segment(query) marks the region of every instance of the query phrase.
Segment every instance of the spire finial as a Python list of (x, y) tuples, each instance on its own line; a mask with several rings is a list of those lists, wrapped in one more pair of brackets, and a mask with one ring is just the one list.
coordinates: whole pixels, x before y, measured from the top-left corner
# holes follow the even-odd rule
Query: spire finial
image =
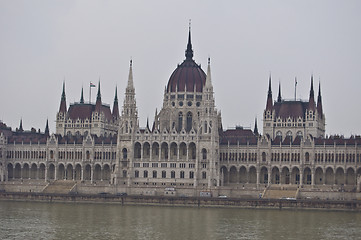
[(20, 121), (19, 131), (22, 132), (23, 132), (23, 130), (22, 117)]
[(185, 51), (186, 60), (191, 60), (193, 57), (193, 53), (191, 41), (191, 20), (189, 23), (189, 31), (188, 40), (186, 52)]
[(281, 85), (279, 81), (279, 88), (278, 97), (277, 101), (280, 102), (282, 101), (281, 92)]
[(49, 131), (48, 118), (46, 122), (45, 133), (44, 131), (45, 135), (49, 136)]
[(310, 96), (311, 98), (311, 96), (314, 97), (314, 93), (313, 82), (313, 73), (311, 76), (311, 83)]
[(101, 99), (100, 86), (100, 76), (99, 78), (98, 87), (97, 100), (99, 99), (100, 100)]
[(259, 135), (257, 123), (257, 117), (255, 117), (255, 122), (254, 129), (254, 133), (255, 135)]
[(128, 79), (128, 83), (127, 88), (132, 89), (134, 88), (133, 81), (132, 65), (133, 62), (131, 58), (130, 63), (129, 72)]
[(80, 103), (83, 104), (84, 104), (83, 89), (83, 86), (81, 92), (81, 96)]

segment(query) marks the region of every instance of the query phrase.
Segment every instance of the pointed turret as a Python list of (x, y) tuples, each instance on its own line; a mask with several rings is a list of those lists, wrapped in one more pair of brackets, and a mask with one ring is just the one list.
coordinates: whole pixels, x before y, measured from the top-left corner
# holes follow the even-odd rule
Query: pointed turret
[(61, 102), (60, 105), (59, 112), (65, 113), (66, 111), (66, 102), (65, 87), (65, 82), (63, 82), (63, 89), (61, 98)]
[(84, 104), (83, 90), (83, 86), (81, 92), (81, 94), (80, 103), (83, 104)]
[(282, 101), (281, 92), (281, 85), (279, 82), (279, 86), (278, 95), (277, 102), (281, 102)]
[(269, 77), (269, 83), (268, 94), (267, 99), (266, 110), (270, 110), (271, 111), (273, 107), (272, 98), (271, 82), (271, 74)]
[(206, 88), (212, 88), (211, 73), (210, 62), (210, 58), (209, 56), (208, 61), (207, 73), (206, 80)]
[(101, 99), (100, 83), (100, 81), (99, 79), (98, 86), (98, 91), (97, 95), (96, 104), (95, 110), (98, 112), (100, 112), (102, 104)]
[(315, 104), (314, 95), (313, 80), (313, 74), (311, 77), (311, 86), (309, 100), (309, 110), (315, 111)]
[(321, 94), (321, 90), (320, 81), (319, 83), (319, 89), (318, 93), (317, 108), (318, 112), (320, 117), (322, 118), (323, 114), (322, 99)]
[(189, 32), (188, 39), (187, 48), (185, 52), (186, 60), (192, 60), (193, 56), (193, 51), (191, 41), (191, 27), (189, 23)]
[(117, 92), (117, 88), (116, 86), (115, 93), (113, 108), (112, 115), (114, 120), (118, 119), (119, 117), (119, 112), (118, 101)]
[(23, 132), (24, 130), (23, 129), (22, 118), (20, 121), (19, 129), (18, 130), (19, 132)]
[(255, 123), (254, 130), (254, 134), (258, 136), (259, 134), (257, 124), (257, 118), (255, 118)]
[(149, 122), (149, 118), (147, 117), (146, 127), (148, 131), (150, 131)]
[(130, 65), (129, 72), (128, 81), (127, 88), (132, 89), (134, 89), (133, 79), (132, 66), (132, 60), (130, 60)]
[(49, 136), (49, 131), (48, 118), (46, 122), (45, 132), (44, 132), (46, 136)]

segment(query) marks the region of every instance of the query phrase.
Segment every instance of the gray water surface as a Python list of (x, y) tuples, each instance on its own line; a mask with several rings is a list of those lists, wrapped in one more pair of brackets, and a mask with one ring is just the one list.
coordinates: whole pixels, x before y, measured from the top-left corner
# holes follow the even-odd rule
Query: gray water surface
[(214, 239), (361, 239), (361, 214), (356, 212), (349, 212), (297, 210), (276, 210), (221, 208), (154, 207), (150, 206), (126, 206), (106, 204), (55, 203), (19, 202), (0, 201), (0, 239), (90, 239), (94, 240), (99, 239), (199, 239), (203, 240)]

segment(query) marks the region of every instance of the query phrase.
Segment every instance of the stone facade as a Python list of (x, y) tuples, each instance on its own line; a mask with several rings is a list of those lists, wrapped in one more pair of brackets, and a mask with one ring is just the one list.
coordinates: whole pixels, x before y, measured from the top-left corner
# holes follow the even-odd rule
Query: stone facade
[(64, 180), (77, 181), (87, 192), (113, 189), (113, 192), (125, 191), (140, 194), (153, 194), (167, 190), (179, 189), (188, 195), (197, 194), (201, 192), (233, 193), (231, 191), (258, 192), (269, 187), (312, 189), (334, 191), (360, 191), (358, 178), (361, 174), (361, 139), (358, 135), (346, 139), (339, 136), (325, 137), (325, 116), (322, 109), (321, 91), (319, 86), (317, 104), (314, 97), (312, 76), (309, 101), (282, 99), (280, 88), (277, 101), (273, 101), (270, 77), (266, 106), (263, 117), (263, 135), (258, 134), (257, 121), (254, 131), (240, 127), (233, 129), (223, 130), (220, 112), (216, 109), (209, 61), (206, 74), (194, 60), (190, 32), (189, 34), (185, 60), (173, 72), (164, 91), (163, 105), (159, 112), (156, 110), (152, 126), (148, 122), (144, 128), (139, 126), (138, 114), (131, 62), (123, 106), (120, 115), (118, 109), (118, 101), (116, 92), (112, 112), (109, 106), (102, 103), (99, 84), (96, 104), (85, 103), (82, 95), (79, 103), (75, 103), (66, 108), (65, 85), (63, 89), (59, 111), (56, 117), (56, 133), (50, 135), (48, 127), (44, 133), (34, 131), (23, 131), (22, 126), (14, 132), (2, 122), (0, 128), (0, 180), (4, 183), (20, 184), (27, 181), (32, 184)]

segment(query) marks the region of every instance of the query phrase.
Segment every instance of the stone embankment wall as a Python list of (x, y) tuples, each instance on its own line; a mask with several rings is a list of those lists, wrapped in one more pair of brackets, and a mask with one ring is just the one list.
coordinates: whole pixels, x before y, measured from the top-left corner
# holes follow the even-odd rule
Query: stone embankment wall
[(23, 201), (57, 202), (67, 202), (82, 203), (86, 202), (115, 204), (126, 205), (146, 205), (169, 206), (205, 207), (225, 207), (248, 208), (265, 208), (288, 209), (312, 209), (335, 210), (344, 210), (361, 211), (361, 200), (342, 201), (328, 200), (304, 199), (297, 200), (293, 199), (251, 199), (229, 198), (207, 197), (177, 197), (155, 196), (121, 196), (110, 194), (50, 194), (17, 192), (19, 193), (0, 192), (0, 200)]

